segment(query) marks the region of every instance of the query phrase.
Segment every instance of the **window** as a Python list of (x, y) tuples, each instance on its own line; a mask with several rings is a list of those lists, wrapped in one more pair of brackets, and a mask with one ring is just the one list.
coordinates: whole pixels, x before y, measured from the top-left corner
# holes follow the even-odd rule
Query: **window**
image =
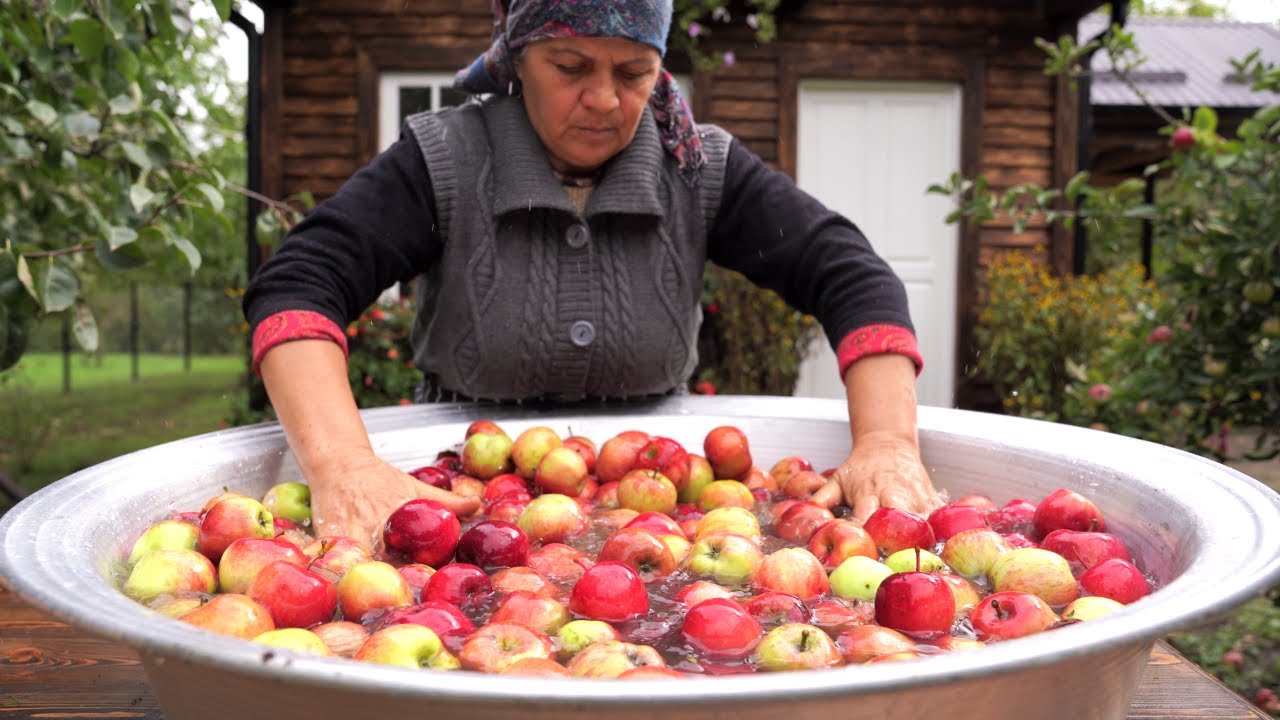
[(389, 147), (399, 136), (400, 129), (406, 117), (415, 113), (443, 108), (462, 104), (468, 97), (467, 93), (452, 88), (454, 73), (382, 73), (379, 83), (379, 120), (378, 147), (379, 153)]

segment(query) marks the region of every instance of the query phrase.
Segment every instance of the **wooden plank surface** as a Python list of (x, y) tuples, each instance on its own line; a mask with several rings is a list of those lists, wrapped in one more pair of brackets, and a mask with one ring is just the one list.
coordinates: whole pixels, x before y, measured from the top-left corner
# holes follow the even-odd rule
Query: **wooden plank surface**
[[(0, 720), (15, 720), (19, 718), (113, 718), (159, 720), (163, 717), (135, 653), (126, 647), (86, 635), (18, 601), (12, 594), (0, 587)], [(1129, 714), (1129, 720), (1264, 720), (1268, 717), (1162, 643), (1158, 643), (1149, 660), (1146, 676)]]

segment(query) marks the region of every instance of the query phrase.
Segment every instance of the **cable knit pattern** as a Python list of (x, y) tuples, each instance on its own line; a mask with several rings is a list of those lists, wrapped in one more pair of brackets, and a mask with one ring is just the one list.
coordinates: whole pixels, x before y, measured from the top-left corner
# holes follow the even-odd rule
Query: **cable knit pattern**
[(260, 363), (267, 351), (282, 343), (306, 339), (320, 339), (332, 341), (341, 347), (344, 357), (348, 352), (346, 336), (338, 325), (320, 313), (300, 310), (290, 310), (276, 313), (268, 317), (257, 326), (252, 339), (252, 371), (258, 375)]
[(886, 324), (868, 326), (851, 331), (837, 344), (836, 353), (840, 376), (843, 377), (849, 366), (859, 359), (869, 355), (892, 353), (905, 355), (913, 361), (918, 376), (923, 368), (923, 359), (918, 349), (916, 337), (911, 331), (899, 326)]
[[(606, 262), (612, 261), (603, 268), (604, 276), (601, 283), (605, 330), (608, 336), (608, 346), (616, 348), (633, 347), (635, 320), (632, 314), (635, 309), (631, 293), (632, 281), (624, 256), (620, 253), (610, 252), (605, 255)], [(612, 352), (607, 354), (604, 375), (608, 377), (625, 378), (624, 383), (634, 377), (634, 353)]]

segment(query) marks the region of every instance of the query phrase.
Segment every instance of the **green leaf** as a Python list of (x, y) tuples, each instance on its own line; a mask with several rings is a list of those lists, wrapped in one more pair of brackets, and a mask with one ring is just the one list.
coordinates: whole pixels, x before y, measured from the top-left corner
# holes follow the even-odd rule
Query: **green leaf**
[(70, 270), (53, 258), (48, 258), (46, 270), (42, 275), (39, 285), (39, 298), (43, 309), (47, 312), (58, 312), (68, 308), (76, 301), (80, 288), (79, 280)]
[(1212, 133), (1216, 132), (1218, 121), (1217, 113), (1211, 108), (1202, 106), (1197, 108), (1194, 114), (1192, 123), (1196, 130), (1208, 133)]
[(140, 184), (135, 184), (130, 187), (130, 201), (133, 208), (136, 213), (141, 213), (143, 209), (155, 198), (156, 194), (144, 185)]
[(213, 3), (220, 19), (225, 22), (229, 19), (232, 7), (232, 0), (213, 0)]
[(93, 140), (98, 139), (101, 129), (101, 122), (93, 115), (85, 111), (76, 111), (63, 117), (63, 124), (68, 134)]
[(38, 302), (40, 298), (36, 288), (33, 276), (25, 257), (18, 254), (16, 265), (16, 274), (20, 282), (34, 300)]
[(151, 169), (152, 163), (149, 156), (144, 148), (132, 142), (124, 141), (120, 143), (121, 151), (128, 160), (143, 171), (147, 171)]
[(26, 109), (37, 121), (46, 126), (51, 125), (58, 120), (58, 115), (55, 109), (51, 106), (38, 100), (32, 99), (26, 103)]
[(168, 238), (169, 243), (183, 255), (187, 262), (193, 275), (201, 267), (202, 259), (201, 254), (194, 244), (185, 238), (171, 235)]
[(208, 201), (211, 208), (216, 212), (222, 212), (225, 206), (225, 201), (221, 191), (206, 183), (198, 183), (195, 188), (202, 193)]
[(71, 43), (85, 60), (92, 62), (99, 59), (108, 41), (108, 36), (100, 22), (90, 18), (81, 18), (71, 21), (68, 25), (68, 37)]
[(138, 235), (136, 231), (131, 228), (123, 226), (111, 226), (107, 239), (109, 248), (114, 251), (126, 245), (136, 242)]
[(137, 269), (148, 265), (150, 260), (145, 251), (136, 243), (125, 245), (117, 250), (112, 250), (104, 238), (95, 244), (96, 255), (103, 266), (114, 271), (123, 272)]
[(1089, 173), (1083, 171), (1075, 174), (1067, 183), (1064, 190), (1064, 195), (1069, 199), (1073, 201), (1081, 195), (1089, 180)]
[(116, 46), (116, 68), (125, 79), (130, 82), (136, 81), (140, 66), (137, 56), (130, 50), (122, 46)]
[(84, 5), (83, 0), (55, 0), (52, 4), (52, 10), (57, 17), (62, 20), (66, 20), (70, 18), (72, 14), (82, 9)]
[(72, 332), (77, 342), (84, 351), (92, 353), (98, 349), (99, 341), (99, 333), (95, 318), (87, 305), (83, 302), (78, 302), (75, 306), (74, 315), (72, 321)]
[(112, 114), (117, 115), (126, 115), (130, 114), (136, 110), (136, 103), (133, 97), (122, 93), (115, 96), (109, 101), (108, 106)]

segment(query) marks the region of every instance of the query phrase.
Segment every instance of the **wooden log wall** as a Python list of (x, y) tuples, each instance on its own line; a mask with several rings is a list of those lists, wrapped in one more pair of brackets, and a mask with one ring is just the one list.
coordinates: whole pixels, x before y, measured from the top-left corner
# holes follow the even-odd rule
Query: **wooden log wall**
[[(714, 27), (709, 50), (734, 50), (735, 64), (693, 76), (694, 110), (700, 120), (722, 125), (773, 166), (795, 174), (796, 83), (807, 78), (955, 82), (963, 88), (962, 173), (986, 175), (996, 189), (1019, 183), (1061, 184), (1076, 171), (1076, 98), (1070, 85), (1043, 75), (1044, 56), (1033, 40), (1072, 31), (1084, 0), (1014, 0), (947, 2), (940, 0), (807, 0), (781, 16), (777, 41), (757, 47), (746, 28)], [(487, 2), (456, 3), (451, 0), (299, 0), (267, 10), (268, 38), (279, 46), (275, 56), (269, 48), (263, 80), (281, 91), (266, 102), (264, 178), (266, 191), (282, 198), (304, 190), (325, 198), (371, 157), (375, 149), (378, 73), (390, 70), (450, 72), (461, 67), (488, 45), (492, 24)], [(998, 221), (962, 230), (957, 367), (965, 366), (972, 308), (981, 295), (982, 269), (998, 252), (1021, 247), (1064, 272), (1071, 266), (1070, 236), (1040, 225), (1015, 234), (1010, 223)]]

